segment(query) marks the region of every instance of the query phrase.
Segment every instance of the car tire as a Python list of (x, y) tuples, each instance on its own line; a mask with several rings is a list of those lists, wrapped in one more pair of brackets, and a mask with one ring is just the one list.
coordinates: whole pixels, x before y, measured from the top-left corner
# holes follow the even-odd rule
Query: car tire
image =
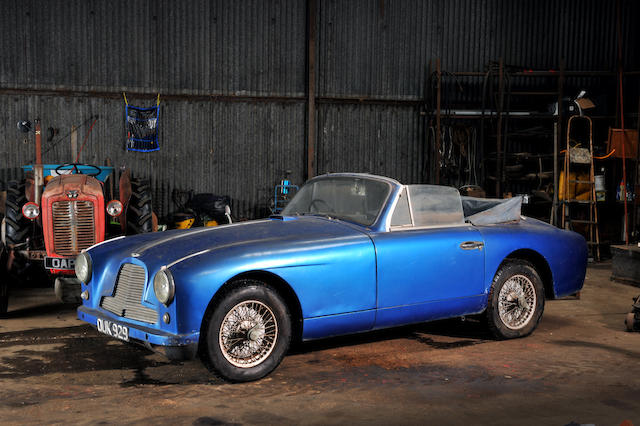
[(126, 214), (127, 216), (127, 234), (131, 235), (151, 232), (153, 228), (152, 209), (152, 200), (151, 191), (148, 182), (143, 180), (133, 179), (131, 183), (132, 192)]
[(488, 304), (485, 314), (486, 320), (489, 328), (497, 339), (508, 339), (528, 336), (537, 327), (544, 309), (544, 291), (541, 278), (532, 264), (523, 260), (509, 260), (503, 264), (495, 275), (488, 298)]
[(31, 222), (22, 215), (22, 206), (26, 203), (25, 186), (25, 182), (11, 181), (8, 183), (5, 208), (5, 242), (8, 247), (25, 242), (30, 229)]
[(256, 280), (241, 280), (231, 284), (215, 302), (214, 308), (210, 309), (203, 328), (204, 345), (201, 346), (201, 356), (205, 364), (223, 379), (233, 382), (245, 382), (257, 380), (272, 372), (280, 363), (289, 348), (291, 339), (291, 318), (285, 302), (277, 292), (267, 284)]

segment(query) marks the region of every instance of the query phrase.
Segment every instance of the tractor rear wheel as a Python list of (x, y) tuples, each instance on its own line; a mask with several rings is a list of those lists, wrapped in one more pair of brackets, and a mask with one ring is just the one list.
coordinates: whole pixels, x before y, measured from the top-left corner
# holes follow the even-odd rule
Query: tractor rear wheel
[(25, 182), (10, 181), (7, 189), (5, 215), (6, 231), (6, 245), (11, 246), (25, 242), (29, 232), (30, 225), (30, 221), (22, 215), (22, 206), (26, 203), (25, 186)]
[(151, 232), (153, 228), (152, 211), (152, 200), (150, 187), (148, 181), (137, 179), (131, 179), (132, 192), (126, 214), (127, 216), (127, 234), (138, 234)]
[(8, 308), (9, 290), (9, 278), (7, 268), (7, 261), (8, 257), (7, 250), (3, 243), (0, 241), (0, 318), (5, 316), (7, 312)]

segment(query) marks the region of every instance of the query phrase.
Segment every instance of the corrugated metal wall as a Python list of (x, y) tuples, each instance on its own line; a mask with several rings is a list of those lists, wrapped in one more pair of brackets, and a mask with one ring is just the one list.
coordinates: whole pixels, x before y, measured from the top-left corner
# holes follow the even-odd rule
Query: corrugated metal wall
[[(20, 170), (13, 165), (27, 164), (35, 155), (33, 133), (26, 134), (18, 131), (15, 117), (29, 117), (35, 112), (41, 117), (43, 128), (43, 158), (45, 163), (72, 162), (69, 139), (70, 123), (85, 124), (79, 129), (78, 145), (83, 143), (95, 114), (99, 116), (82, 152), (80, 162), (103, 165), (108, 157), (116, 167), (125, 166), (131, 168), (134, 175), (150, 179), (154, 189), (154, 204), (158, 212), (165, 214), (173, 208), (171, 193), (172, 189), (200, 191), (228, 195), (233, 199), (233, 211), (249, 217), (265, 216), (274, 181), (287, 169), (292, 169), (294, 179), (301, 181), (304, 144), (290, 141), (304, 141), (305, 108), (301, 103), (275, 103), (166, 101), (162, 104), (160, 137), (161, 149), (154, 153), (126, 152), (124, 146), (123, 104), (119, 99), (42, 96), (5, 96), (0, 96), (0, 132), (3, 136), (0, 152), (4, 163), (0, 177), (5, 180), (20, 178)], [(48, 127), (58, 127), (60, 133), (50, 142), (45, 142)]]
[[(46, 163), (70, 161), (68, 136), (51, 148), (74, 125), (85, 123), (79, 132), (81, 143), (95, 114), (99, 116), (80, 161), (102, 165), (108, 156), (116, 166), (127, 164), (136, 174), (153, 180), (156, 208), (162, 216), (173, 209), (169, 194), (175, 188), (230, 195), (236, 216), (255, 217), (266, 214), (273, 186), (287, 168), (299, 184), (304, 178), (307, 113), (307, 2), (303, 0), (192, 1), (2, 0), (0, 42), (0, 180), (18, 177), (18, 166), (34, 161), (33, 136), (17, 132), (16, 121), (40, 117), (44, 128), (58, 128), (60, 133), (44, 145)], [(408, 1), (404, 0), (316, 0), (318, 128), (317, 171), (364, 171), (388, 175), (409, 182), (420, 182), (425, 159), (425, 126), (419, 103), (426, 97), (429, 60), (439, 57), (447, 71), (483, 71), (489, 61), (503, 57), (506, 63), (536, 69), (557, 68), (562, 57), (568, 69), (614, 71), (616, 62), (615, 2), (531, 0), (514, 2), (505, 0)], [(124, 152), (124, 107), (120, 92), (129, 91), (132, 104), (150, 105), (155, 92), (163, 95), (159, 152), (149, 154)], [(623, 0), (625, 68), (639, 69), (638, 26), (632, 24), (640, 14), (640, 2)], [(478, 101), (478, 84), (464, 95), (470, 101)]]
[(305, 86), (305, 60), (306, 2), (294, 0), (198, 1), (102, 0), (3, 0), (0, 21), (3, 30), (0, 36), (0, 84), (13, 87), (103, 90), (157, 91), (175, 94), (303, 94)]
[[(569, 70), (615, 71), (616, 67), (616, 1), (572, 1), (550, 0), (519, 1), (497, 0), (437, 0), (433, 1), (379, 0), (319, 0), (320, 34), (319, 39), (320, 53), (319, 88), (322, 95), (341, 95), (348, 94), (380, 98), (423, 99), (429, 61), (439, 56), (445, 71), (485, 71), (487, 63), (502, 57), (506, 64), (541, 70), (558, 69), (561, 58)], [(637, 68), (640, 64), (637, 25), (632, 23), (640, 16), (640, 2), (623, 1), (623, 43), (627, 68)]]
[(318, 114), (318, 130), (320, 143), (318, 153), (318, 173), (337, 172), (348, 170), (354, 170), (388, 176), (403, 182), (419, 182), (421, 178), (421, 168), (415, 166), (422, 164), (424, 160), (421, 135), (423, 134), (424, 119), (420, 116), (418, 108), (399, 106), (373, 105), (321, 105)]

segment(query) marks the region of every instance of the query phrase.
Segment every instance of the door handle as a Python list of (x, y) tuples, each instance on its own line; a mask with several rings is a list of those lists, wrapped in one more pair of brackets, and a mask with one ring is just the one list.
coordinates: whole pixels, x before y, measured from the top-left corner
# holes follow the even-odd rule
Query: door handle
[(475, 241), (467, 241), (460, 244), (460, 248), (464, 250), (472, 250), (477, 249), (482, 250), (484, 244), (483, 242)]

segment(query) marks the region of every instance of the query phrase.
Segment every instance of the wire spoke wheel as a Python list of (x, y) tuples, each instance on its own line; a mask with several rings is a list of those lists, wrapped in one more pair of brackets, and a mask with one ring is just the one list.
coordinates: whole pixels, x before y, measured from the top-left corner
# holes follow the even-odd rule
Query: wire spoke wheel
[(248, 300), (237, 304), (226, 314), (220, 326), (219, 335), (219, 343), (222, 354), (234, 367), (245, 368), (250, 368), (260, 364), (268, 358), (276, 345), (278, 337), (278, 325), (276, 317), (271, 309), (265, 304), (256, 300)]
[(527, 277), (523, 275), (512, 275), (504, 284), (500, 290), (498, 297), (498, 311), (500, 318), (506, 327), (513, 330), (517, 330), (526, 326), (533, 317), (536, 307), (537, 299), (535, 287), (531, 280)]

